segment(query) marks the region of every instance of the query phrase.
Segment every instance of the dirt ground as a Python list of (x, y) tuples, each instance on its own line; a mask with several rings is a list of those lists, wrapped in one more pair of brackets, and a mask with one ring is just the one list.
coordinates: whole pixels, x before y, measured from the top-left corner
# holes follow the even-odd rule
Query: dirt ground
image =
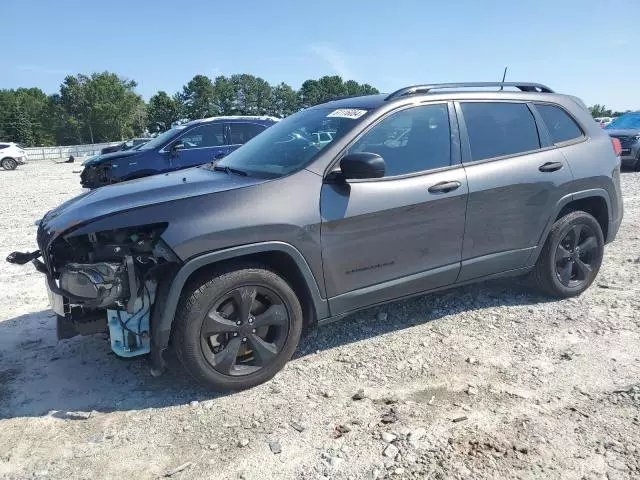
[[(640, 173), (624, 172), (622, 178), (626, 214), (617, 240), (606, 248), (604, 264), (596, 283), (580, 298), (552, 302), (512, 280), (475, 285), (370, 309), (315, 331), (304, 339), (296, 356), (271, 382), (245, 392), (214, 395), (192, 384), (177, 366), (160, 379), (150, 377), (145, 359), (126, 361), (113, 356), (104, 335), (56, 341), (53, 313), (49, 310), (42, 276), (30, 266), (0, 265), (0, 478), (97, 479), (101, 478), (254, 479), (376, 478), (491, 479), (640, 479)], [(12, 172), (0, 171), (0, 259), (12, 250), (35, 248), (35, 219), (80, 191), (76, 164), (33, 163)]]

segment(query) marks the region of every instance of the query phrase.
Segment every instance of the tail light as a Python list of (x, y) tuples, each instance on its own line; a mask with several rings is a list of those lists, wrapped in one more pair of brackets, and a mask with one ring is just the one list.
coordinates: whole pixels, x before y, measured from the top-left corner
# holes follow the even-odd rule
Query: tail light
[(622, 153), (622, 146), (620, 140), (617, 138), (611, 138), (611, 141), (613, 145), (614, 151), (616, 155), (616, 156), (620, 156)]

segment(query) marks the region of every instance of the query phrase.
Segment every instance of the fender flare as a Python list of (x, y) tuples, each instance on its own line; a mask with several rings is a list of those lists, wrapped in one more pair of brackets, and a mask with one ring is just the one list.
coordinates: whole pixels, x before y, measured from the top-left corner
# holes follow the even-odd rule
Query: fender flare
[(565, 206), (574, 201), (592, 197), (600, 197), (604, 199), (607, 207), (609, 222), (611, 222), (612, 216), (612, 208), (609, 194), (604, 188), (594, 188), (571, 193), (564, 196), (557, 202), (538, 242), (537, 246), (532, 252), (527, 263), (528, 267), (533, 266), (536, 262), (541, 251), (545, 243), (549, 233), (557, 217)]
[(288, 243), (276, 241), (270, 241), (233, 247), (204, 254), (191, 259), (182, 265), (169, 284), (160, 292), (159, 298), (155, 305), (151, 321), (152, 366), (154, 370), (162, 370), (164, 366), (161, 353), (168, 347), (173, 321), (182, 290), (190, 277), (195, 271), (203, 267), (221, 261), (258, 253), (278, 251), (289, 255), (296, 263), (306, 283), (317, 318), (319, 320), (330, 316), (327, 300), (322, 297), (316, 280), (307, 262), (298, 249)]

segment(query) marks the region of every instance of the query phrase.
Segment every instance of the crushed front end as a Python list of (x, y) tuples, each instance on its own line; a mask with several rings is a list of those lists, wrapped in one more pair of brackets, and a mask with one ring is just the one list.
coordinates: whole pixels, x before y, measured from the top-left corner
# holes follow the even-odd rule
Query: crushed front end
[(111, 165), (107, 163), (99, 163), (95, 165), (86, 165), (80, 175), (80, 183), (83, 188), (94, 189), (111, 183)]
[(40, 250), (32, 253), (13, 253), (6, 259), (12, 263), (23, 264), (31, 260), (37, 269), (45, 274), (50, 303), (57, 316), (58, 339), (67, 338), (77, 335), (109, 332), (112, 350), (121, 357), (129, 357), (147, 354), (152, 350), (151, 341), (152, 315), (159, 285), (168, 278), (179, 264), (179, 260), (160, 237), (167, 224), (155, 224), (89, 233), (75, 234), (73, 230), (57, 236), (51, 230), (47, 230), (47, 216), (39, 224), (37, 240)]

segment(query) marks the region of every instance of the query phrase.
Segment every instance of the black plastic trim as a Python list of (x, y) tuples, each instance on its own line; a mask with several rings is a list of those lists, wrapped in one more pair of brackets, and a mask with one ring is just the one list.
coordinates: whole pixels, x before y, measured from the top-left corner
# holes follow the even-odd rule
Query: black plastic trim
[(330, 298), (329, 302), (332, 314), (337, 315), (404, 297), (408, 291), (410, 295), (417, 292), (427, 291), (445, 285), (451, 286), (455, 281), (460, 271), (460, 262), (435, 268), (383, 282), (348, 292)]
[[(533, 266), (536, 262), (544, 245), (555, 220), (564, 207), (573, 201), (591, 197), (600, 197), (604, 199), (607, 206), (608, 216), (610, 226), (613, 220), (611, 202), (608, 192), (605, 189), (597, 188), (570, 193), (562, 197), (557, 203), (538, 242), (538, 246), (532, 250), (531, 254), (527, 263), (528, 266)], [(613, 238), (605, 238), (605, 243), (609, 243)], [(610, 233), (615, 233), (610, 231)]]
[(153, 347), (163, 350), (168, 346), (174, 317), (182, 290), (191, 275), (197, 270), (203, 267), (220, 261), (227, 260), (253, 254), (274, 251), (279, 251), (288, 254), (296, 263), (305, 280), (306, 284), (311, 295), (311, 300), (318, 320), (330, 316), (328, 301), (321, 296), (317, 282), (308, 264), (302, 254), (293, 246), (283, 242), (273, 241), (239, 246), (212, 252), (193, 258), (185, 263), (174, 277), (169, 288), (162, 311), (162, 316), (157, 326), (151, 333)]
[[(450, 290), (467, 285), (490, 280), (508, 277), (515, 277), (524, 275), (531, 271), (531, 267), (517, 268), (519, 269), (510, 270), (473, 279), (467, 281), (457, 282), (453, 284), (444, 285), (439, 287), (408, 294), (365, 306), (367, 308), (403, 300), (447, 290)], [(318, 326), (323, 326), (340, 320), (364, 308), (363, 307), (333, 315), (318, 321)]]
[(467, 259), (462, 261), (462, 267), (457, 282), (464, 282), (469, 281), (506, 270), (508, 271), (524, 267), (527, 263), (532, 251), (536, 249), (536, 246), (525, 248), (498, 252)]

